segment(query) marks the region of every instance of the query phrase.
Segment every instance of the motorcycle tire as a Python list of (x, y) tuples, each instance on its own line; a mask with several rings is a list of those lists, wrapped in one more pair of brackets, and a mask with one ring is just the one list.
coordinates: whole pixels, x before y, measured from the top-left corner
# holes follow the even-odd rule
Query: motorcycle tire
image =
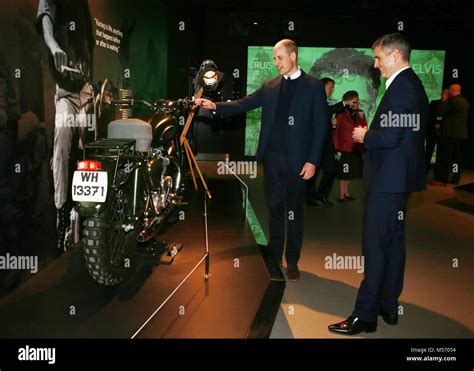
[[(111, 250), (107, 243), (107, 232), (106, 213), (99, 214), (99, 216), (88, 218), (84, 221), (83, 236), (82, 240), (84, 257), (88, 271), (94, 281), (107, 286), (115, 285), (121, 282), (131, 274), (131, 265), (132, 256), (124, 257), (123, 264), (115, 265), (111, 262)], [(125, 238), (119, 243), (131, 243), (129, 238)]]

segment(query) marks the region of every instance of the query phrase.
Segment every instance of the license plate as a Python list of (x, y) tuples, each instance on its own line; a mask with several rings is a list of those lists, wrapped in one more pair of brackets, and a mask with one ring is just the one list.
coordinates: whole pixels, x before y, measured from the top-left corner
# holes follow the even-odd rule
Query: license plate
[(105, 202), (107, 194), (108, 179), (106, 171), (75, 171), (73, 176), (72, 189), (72, 197), (73, 201), (86, 202), (99, 202), (97, 203)]

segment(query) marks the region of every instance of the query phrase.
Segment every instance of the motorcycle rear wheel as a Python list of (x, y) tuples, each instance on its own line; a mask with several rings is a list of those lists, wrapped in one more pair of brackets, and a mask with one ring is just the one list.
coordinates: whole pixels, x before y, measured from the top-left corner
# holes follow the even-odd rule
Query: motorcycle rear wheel
[(130, 275), (133, 261), (136, 254), (136, 245), (135, 234), (133, 231), (125, 232), (122, 227), (125, 220), (125, 213), (117, 213), (118, 205), (122, 202), (121, 206), (124, 206), (123, 201), (118, 202), (115, 196), (108, 210), (96, 216), (88, 218), (84, 221), (83, 236), (82, 240), (84, 257), (88, 271), (91, 276), (97, 283), (109, 286), (118, 284)]

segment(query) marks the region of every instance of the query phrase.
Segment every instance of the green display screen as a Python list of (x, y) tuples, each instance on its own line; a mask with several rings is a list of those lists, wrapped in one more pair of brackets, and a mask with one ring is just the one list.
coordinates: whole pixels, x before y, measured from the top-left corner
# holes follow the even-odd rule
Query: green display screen
[[(385, 79), (381, 77), (379, 71), (373, 68), (373, 54), (371, 48), (341, 48), (319, 47), (298, 47), (298, 64), (305, 72), (318, 78), (327, 77), (332, 78), (335, 82), (335, 88), (329, 103), (330, 104), (339, 102), (346, 91), (355, 90), (359, 93), (360, 107), (365, 113), (370, 124), (379, 102), (385, 91)], [(429, 100), (439, 99), (442, 91), (445, 51), (429, 50), (412, 50), (410, 61), (411, 66), (423, 82)], [(279, 76), (273, 62), (273, 46), (248, 46), (247, 94), (253, 93), (266, 79)], [(261, 122), (260, 123), (261, 109), (257, 109), (247, 113), (246, 126), (245, 155), (252, 156), (256, 154)]]

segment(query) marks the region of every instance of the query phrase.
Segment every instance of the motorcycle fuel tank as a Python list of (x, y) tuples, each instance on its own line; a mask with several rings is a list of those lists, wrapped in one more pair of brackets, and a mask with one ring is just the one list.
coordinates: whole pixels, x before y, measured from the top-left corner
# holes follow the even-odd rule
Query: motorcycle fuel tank
[(154, 113), (149, 119), (148, 122), (152, 127), (153, 138), (152, 143), (152, 147), (157, 147), (166, 146), (177, 134), (177, 123), (176, 119), (173, 115), (169, 114)]

